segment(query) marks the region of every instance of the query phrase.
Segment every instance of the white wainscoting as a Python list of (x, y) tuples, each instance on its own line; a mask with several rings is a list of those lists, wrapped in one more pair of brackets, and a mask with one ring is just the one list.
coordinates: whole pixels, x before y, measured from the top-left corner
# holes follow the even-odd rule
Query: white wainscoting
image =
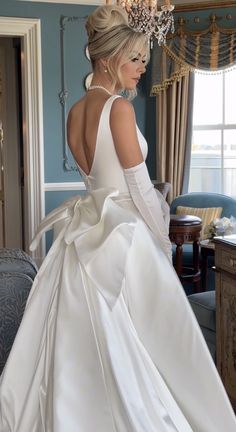
[(69, 191), (73, 190), (77, 191), (82, 190), (80, 191), (85, 191), (86, 189), (84, 182), (65, 182), (61, 183), (46, 183), (44, 184), (44, 188), (45, 192), (54, 191)]

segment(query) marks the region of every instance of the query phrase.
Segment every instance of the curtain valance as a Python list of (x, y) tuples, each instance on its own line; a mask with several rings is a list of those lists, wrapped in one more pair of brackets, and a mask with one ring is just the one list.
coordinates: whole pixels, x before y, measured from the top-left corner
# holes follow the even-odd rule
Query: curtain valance
[(221, 28), (216, 24), (216, 15), (211, 15), (210, 19), (211, 23), (210, 27), (202, 31), (192, 31), (185, 28), (184, 20), (180, 19), (178, 28), (174, 34), (169, 37), (165, 46), (159, 47), (157, 43), (154, 43), (152, 60), (152, 82), (151, 95), (157, 95), (162, 90), (166, 88), (175, 81), (188, 74), (190, 70), (201, 69), (207, 71), (217, 71), (227, 68), (236, 64), (236, 28), (231, 29)]

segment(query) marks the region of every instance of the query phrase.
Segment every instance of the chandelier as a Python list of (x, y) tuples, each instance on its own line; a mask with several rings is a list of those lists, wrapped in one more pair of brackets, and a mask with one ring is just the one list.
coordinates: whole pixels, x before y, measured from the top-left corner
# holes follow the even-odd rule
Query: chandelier
[(158, 10), (158, 0), (117, 0), (117, 4), (123, 7), (126, 11), (128, 15), (129, 24), (135, 31), (142, 32), (147, 35), (150, 40), (152, 49), (153, 41), (155, 39), (157, 39), (158, 44), (161, 45), (166, 43), (166, 36), (169, 31), (174, 32), (174, 19), (172, 11), (173, 11), (174, 7), (170, 2), (170, 0), (165, 0), (165, 3)]

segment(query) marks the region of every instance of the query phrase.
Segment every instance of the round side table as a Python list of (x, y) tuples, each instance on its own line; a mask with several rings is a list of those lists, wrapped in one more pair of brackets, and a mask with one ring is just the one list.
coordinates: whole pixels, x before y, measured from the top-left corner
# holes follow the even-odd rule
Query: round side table
[[(202, 226), (202, 222), (201, 219), (195, 216), (185, 215), (170, 215), (170, 222), (169, 235), (171, 242), (176, 243), (176, 266), (175, 264), (176, 271), (179, 277), (182, 282), (190, 282), (194, 283), (195, 292), (201, 292), (201, 282), (200, 259), (199, 247), (200, 243), (200, 234)], [(192, 243), (193, 249), (193, 267), (184, 267), (182, 253), (183, 255), (183, 244), (187, 242), (188, 243)]]

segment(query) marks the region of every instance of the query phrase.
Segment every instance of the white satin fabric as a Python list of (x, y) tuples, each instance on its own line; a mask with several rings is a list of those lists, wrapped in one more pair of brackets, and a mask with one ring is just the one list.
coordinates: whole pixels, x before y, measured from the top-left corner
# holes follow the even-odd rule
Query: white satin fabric
[[(169, 236), (169, 206), (159, 192), (161, 197), (157, 196), (157, 191), (155, 190), (150, 178), (145, 161), (143, 162), (133, 167), (124, 170), (125, 177), (128, 185), (130, 194), (135, 205), (139, 211), (147, 225), (150, 228), (161, 247), (168, 257), (172, 264), (172, 247)], [(166, 211), (166, 207), (168, 208), (168, 212)]]
[[(236, 424), (233, 412), (180, 282), (166, 255), (152, 233), (143, 220), (128, 193), (104, 186), (90, 191), (86, 198), (74, 197), (52, 212), (42, 223), (32, 245), (33, 249), (44, 232), (55, 227), (56, 238), (38, 273), (29, 297), (23, 319), (1, 378), (0, 391), (0, 432), (211, 432), (236, 432)], [(103, 113), (111, 102), (109, 98)]]

